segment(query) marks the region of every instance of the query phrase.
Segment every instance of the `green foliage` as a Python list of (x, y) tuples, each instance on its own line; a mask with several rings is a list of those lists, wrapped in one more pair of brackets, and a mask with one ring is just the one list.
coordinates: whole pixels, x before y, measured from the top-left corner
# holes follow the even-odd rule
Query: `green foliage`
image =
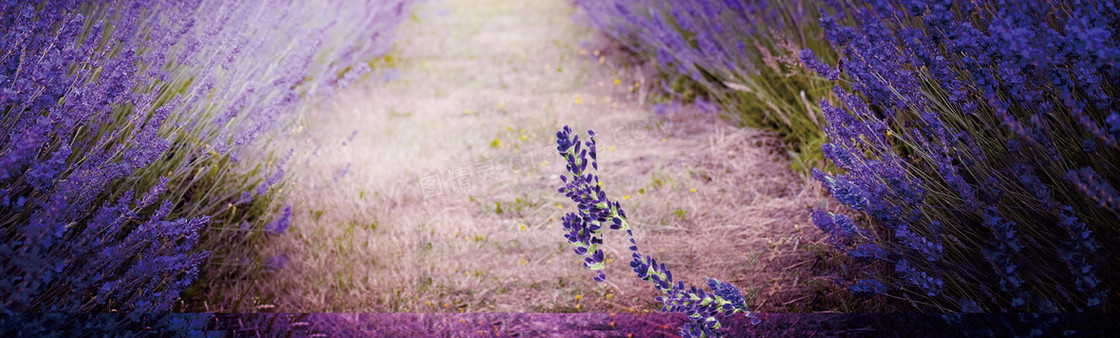
[[(639, 57), (655, 65), (660, 75), (662, 96), (653, 95), (656, 100), (670, 99), (699, 104), (714, 101), (730, 116), (742, 125), (776, 131), (789, 149), (793, 169), (806, 174), (812, 167), (826, 166), (820, 148), (828, 140), (821, 128), (824, 122), (819, 103), (822, 98), (830, 97), (833, 83), (806, 70), (798, 55), (804, 49), (812, 50), (823, 62), (835, 62), (839, 57), (830, 47), (819, 25), (814, 24), (818, 19), (817, 5), (809, 1), (795, 1), (748, 11), (709, 3), (695, 4), (684, 1), (645, 0), (641, 1), (605, 1), (601, 3), (581, 2), (603, 30)], [(633, 8), (629, 11), (620, 11), (619, 8)]]

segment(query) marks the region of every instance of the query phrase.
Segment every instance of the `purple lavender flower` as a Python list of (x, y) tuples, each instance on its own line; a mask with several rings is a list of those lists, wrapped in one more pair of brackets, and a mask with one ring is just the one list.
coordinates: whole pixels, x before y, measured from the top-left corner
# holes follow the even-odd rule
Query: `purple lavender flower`
[(1096, 171), (1089, 167), (1083, 167), (1078, 170), (1069, 170), (1066, 174), (1064, 178), (1073, 185), (1086, 196), (1090, 198), (1097, 203), (1100, 207), (1105, 208), (1115, 213), (1120, 214), (1120, 195), (1110, 183), (1099, 176)]
[(1106, 120), (1109, 127), (1109, 132), (1112, 136), (1116, 140), (1120, 141), (1120, 113), (1114, 113), (1110, 114)]
[(280, 234), (285, 232), (288, 228), (290, 224), (290, 220), (292, 212), (291, 205), (286, 205), (280, 215), (267, 227), (267, 231), (272, 234)]
[(666, 296), (659, 296), (658, 301), (664, 303), (663, 312), (685, 313), (691, 322), (682, 327), (682, 336), (700, 333), (710, 336), (718, 336), (719, 323), (714, 316), (721, 313), (728, 314), (742, 312), (751, 315), (739, 290), (731, 284), (712, 279), (707, 280), (711, 293), (693, 287), (686, 289), (682, 280), (674, 284), (673, 274), (665, 265), (649, 255), (643, 255), (638, 248), (628, 221), (619, 203), (610, 200), (602, 189), (598, 176), (587, 171), (589, 163), (593, 171), (598, 171), (595, 132), (588, 130), (589, 140), (582, 143), (569, 127), (565, 127), (557, 133), (557, 151), (566, 161), (567, 175), (560, 178), (564, 184), (558, 191), (576, 203), (578, 211), (566, 214), (562, 219), (566, 238), (573, 246), (573, 251), (584, 258), (584, 265), (595, 272), (595, 281), (605, 282), (604, 266), (604, 253), (602, 249), (602, 225), (609, 222), (611, 230), (625, 230), (630, 243), (631, 259), (630, 266), (638, 278), (649, 282)]
[(799, 53), (799, 58), (804, 65), (818, 74), (825, 77), (830, 81), (836, 81), (840, 75), (839, 71), (828, 66), (820, 62), (813, 51), (809, 49), (802, 49)]
[(887, 290), (886, 286), (877, 280), (869, 279), (871, 280), (861, 280), (850, 286), (850, 289), (855, 295), (863, 297), (872, 297), (872, 296), (884, 294)]

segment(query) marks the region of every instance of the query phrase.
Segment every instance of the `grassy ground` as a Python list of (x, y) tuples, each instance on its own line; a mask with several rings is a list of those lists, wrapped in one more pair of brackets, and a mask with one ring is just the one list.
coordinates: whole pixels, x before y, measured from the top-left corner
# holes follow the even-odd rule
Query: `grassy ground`
[(244, 282), (239, 288), (277, 297), (258, 301), (261, 311), (304, 312), (584, 312), (658, 311), (652, 286), (633, 277), (621, 233), (608, 232), (608, 284), (596, 284), (564, 240), (558, 219), (573, 206), (555, 191), (564, 168), (555, 152), (554, 132), (563, 125), (599, 132), (603, 187), (626, 208), (640, 245), (670, 266), (676, 278), (700, 286), (704, 275), (731, 281), (753, 295), (752, 306), (764, 311), (799, 311), (812, 303), (815, 257), (802, 248), (821, 242), (807, 219), (806, 207), (821, 202), (821, 192), (791, 171), (774, 138), (759, 131), (736, 128), (712, 114), (687, 106), (665, 115), (654, 114), (645, 97), (648, 85), (639, 68), (615, 65), (607, 44), (579, 21), (579, 15), (567, 0), (449, 0), (420, 4), (398, 31), (399, 77), (389, 83), (373, 80), (354, 86), (325, 103), (279, 146), (295, 148), (300, 159), (292, 185), (293, 226), (268, 253), (287, 256), (287, 263), (264, 279)]

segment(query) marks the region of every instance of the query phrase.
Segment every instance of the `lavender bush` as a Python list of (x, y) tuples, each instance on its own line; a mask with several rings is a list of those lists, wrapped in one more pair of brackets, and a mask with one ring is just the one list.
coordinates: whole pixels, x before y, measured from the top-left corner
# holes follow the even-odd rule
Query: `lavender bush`
[[(1117, 262), (1115, 246), (1097, 243), (1116, 243), (1120, 218), (1115, 189), (1120, 159), (1115, 98), (1120, 75), (1116, 25), (1120, 17), (1114, 2), (1061, 2), (1052, 7), (1026, 2), (874, 2), (823, 11), (820, 21), (831, 44), (844, 55), (837, 70), (821, 64), (818, 73), (844, 73), (835, 90), (839, 103), (822, 102), (830, 142), (823, 147), (828, 158), (844, 171), (830, 174), (816, 169), (813, 174), (838, 200), (874, 222), (857, 224), (847, 216), (816, 210), (813, 219), (856, 264), (868, 264), (873, 272), (852, 285), (853, 292), (897, 296), (921, 308), (957, 311), (1103, 311), (1115, 299)], [(852, 18), (847, 26), (839, 21), (844, 16)]]
[(663, 76), (659, 90), (673, 100), (693, 101), (700, 105), (708, 104), (707, 100), (714, 100), (747, 126), (774, 129), (790, 146), (794, 169), (805, 172), (823, 160), (819, 149), (826, 139), (819, 125), (824, 122), (816, 102), (830, 91), (829, 80), (806, 75), (798, 57), (803, 53), (818, 55), (822, 60), (835, 61), (837, 56), (829, 47), (819, 26), (806, 24), (817, 20), (816, 2), (799, 0), (779, 2), (728, 0), (576, 0), (577, 4), (588, 16), (595, 26), (634, 53), (651, 60)]
[(0, 6), (0, 108), (3, 112), (0, 128), (0, 312), (81, 311), (130, 310), (140, 312), (167, 311), (189, 285), (196, 284), (202, 293), (230, 276), (247, 273), (261, 264), (251, 249), (264, 238), (266, 224), (275, 231), (286, 227), (286, 217), (273, 221), (283, 182), (284, 153), (259, 152), (259, 142), (282, 130), (313, 98), (322, 96), (369, 71), (368, 60), (386, 51), (388, 30), (400, 19), (404, 0), (355, 5), (347, 2), (277, 6), (264, 1), (81, 1), (53, 0), (33, 3), (6, 2)]
[(751, 317), (745, 300), (737, 288), (729, 283), (707, 278), (708, 291), (694, 287), (686, 287), (682, 280), (675, 283), (671, 272), (663, 263), (659, 263), (648, 254), (644, 255), (639, 251), (630, 226), (620, 204), (609, 199), (601, 187), (598, 176), (587, 170), (589, 163), (593, 171), (598, 171), (595, 137), (594, 131), (588, 130), (589, 140), (582, 143), (568, 126), (557, 132), (557, 149), (566, 162), (567, 176), (560, 176), (565, 185), (557, 191), (563, 194), (577, 204), (578, 212), (567, 213), (562, 219), (565, 237), (572, 245), (576, 254), (584, 257), (584, 266), (596, 272), (595, 280), (602, 283), (606, 281), (604, 258), (602, 235), (602, 226), (608, 223), (611, 230), (625, 230), (630, 244), (629, 249), (632, 255), (631, 267), (639, 279), (650, 282), (659, 291), (666, 295), (657, 297), (657, 301), (664, 304), (662, 311), (666, 313), (685, 313), (691, 321), (682, 326), (680, 334), (687, 337), (704, 337), (719, 336), (720, 323), (714, 316), (718, 314), (731, 314), (742, 312)]
[[(600, 29), (635, 52), (657, 62), (668, 77), (686, 77), (733, 109), (746, 109), (744, 116), (769, 111), (790, 112), (794, 103), (802, 102), (805, 114), (775, 114), (789, 126), (808, 125), (827, 136), (818, 143), (794, 130), (768, 124), (801, 145), (819, 148), (829, 165), (811, 172), (848, 211), (818, 208), (811, 217), (841, 255), (835, 261), (850, 272), (842, 284), (851, 294), (876, 300), (863, 304), (873, 309), (917, 309), (939, 311), (1108, 311), (1116, 299), (1118, 227), (1120, 223), (1120, 178), (1120, 114), (1114, 98), (1120, 77), (1116, 2), (1064, 1), (1049, 3), (1002, 1), (831, 1), (813, 2), (620, 0), (607, 2), (578, 1)], [(758, 93), (756, 106), (737, 105), (719, 92)], [(817, 74), (807, 81), (794, 74), (772, 79), (766, 73), (783, 74), (787, 71)], [(666, 88), (687, 99), (688, 88)], [(760, 41), (753, 54), (750, 41)]]

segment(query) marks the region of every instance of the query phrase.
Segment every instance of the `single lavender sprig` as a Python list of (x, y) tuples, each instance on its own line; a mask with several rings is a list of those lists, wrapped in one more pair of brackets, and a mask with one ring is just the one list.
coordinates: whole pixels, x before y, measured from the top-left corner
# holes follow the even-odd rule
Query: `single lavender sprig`
[[(568, 176), (560, 177), (564, 184), (558, 191), (576, 203), (578, 212), (570, 212), (562, 218), (566, 237), (574, 248), (574, 252), (584, 258), (584, 265), (596, 273), (594, 280), (605, 283), (603, 243), (602, 224), (608, 224), (612, 230), (624, 230), (628, 238), (633, 260), (629, 263), (638, 278), (652, 283), (656, 289), (666, 295), (657, 297), (657, 301), (664, 304), (662, 311), (668, 313), (685, 313), (691, 322), (682, 326), (681, 335), (687, 337), (717, 337), (722, 335), (717, 331), (721, 326), (715, 315), (743, 312), (749, 317), (753, 317), (748, 309), (740, 291), (732, 284), (705, 277), (710, 291), (705, 291), (694, 286), (687, 288), (682, 280), (674, 286), (672, 273), (666, 266), (649, 255), (643, 255), (638, 248), (626, 216), (619, 203), (610, 200), (601, 186), (598, 176), (587, 171), (588, 163), (594, 171), (598, 171), (595, 133), (589, 129), (589, 140), (582, 143), (568, 126), (556, 133), (559, 155), (565, 159)], [(752, 324), (758, 322), (758, 318), (753, 318)]]

